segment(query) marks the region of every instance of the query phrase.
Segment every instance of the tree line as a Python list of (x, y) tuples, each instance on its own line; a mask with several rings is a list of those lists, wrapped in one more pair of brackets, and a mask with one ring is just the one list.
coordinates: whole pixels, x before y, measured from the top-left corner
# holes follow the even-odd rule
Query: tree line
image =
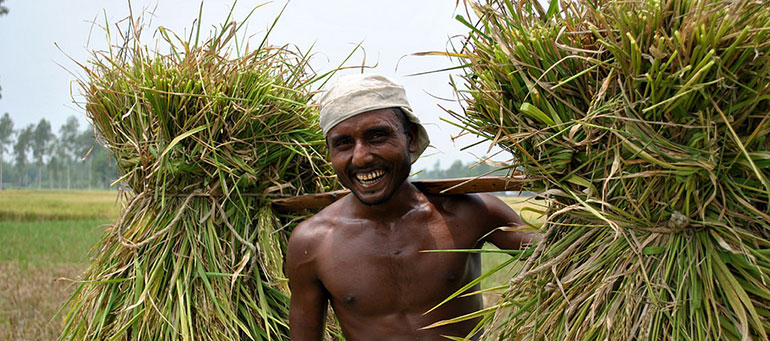
[(43, 117), (37, 124), (30, 124), (25, 127), (15, 129), (10, 114), (6, 113), (0, 119), (0, 188), (69, 189), (99, 189), (109, 188), (111, 183), (117, 178), (118, 171), (114, 160), (106, 149), (96, 141), (94, 130), (90, 125), (81, 131), (77, 117), (70, 116), (58, 130), (58, 134), (54, 133), (51, 123)]
[(440, 160), (437, 160), (432, 169), (426, 169), (412, 176), (412, 178), (416, 180), (437, 179), (446, 179), (485, 176), (499, 176), (506, 175), (508, 171), (488, 164), (471, 162), (465, 163), (459, 160), (455, 160), (448, 168), (442, 168)]

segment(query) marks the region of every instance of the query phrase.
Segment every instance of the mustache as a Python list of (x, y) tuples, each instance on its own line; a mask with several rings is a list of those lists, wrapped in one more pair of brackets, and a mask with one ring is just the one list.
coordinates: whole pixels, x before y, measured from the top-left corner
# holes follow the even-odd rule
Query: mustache
[(367, 165), (362, 167), (352, 166), (348, 167), (347, 172), (347, 173), (352, 175), (356, 173), (365, 172), (381, 169), (386, 171), (389, 169), (383, 165), (379, 164), (370, 164), (372, 165)]

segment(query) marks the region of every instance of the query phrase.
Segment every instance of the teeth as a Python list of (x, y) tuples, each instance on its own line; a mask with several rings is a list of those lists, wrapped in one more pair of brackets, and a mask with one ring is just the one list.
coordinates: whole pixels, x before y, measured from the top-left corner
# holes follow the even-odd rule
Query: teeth
[(363, 173), (358, 173), (356, 174), (356, 178), (360, 181), (364, 182), (368, 182), (381, 176), (385, 174), (383, 170), (376, 170), (371, 172)]

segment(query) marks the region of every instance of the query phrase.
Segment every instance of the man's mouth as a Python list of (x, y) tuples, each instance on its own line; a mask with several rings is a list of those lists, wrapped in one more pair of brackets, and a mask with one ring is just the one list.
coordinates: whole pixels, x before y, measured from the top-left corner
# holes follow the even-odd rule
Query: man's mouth
[(374, 171), (356, 173), (355, 176), (356, 180), (365, 186), (370, 186), (376, 184), (384, 178), (385, 170), (372, 170)]

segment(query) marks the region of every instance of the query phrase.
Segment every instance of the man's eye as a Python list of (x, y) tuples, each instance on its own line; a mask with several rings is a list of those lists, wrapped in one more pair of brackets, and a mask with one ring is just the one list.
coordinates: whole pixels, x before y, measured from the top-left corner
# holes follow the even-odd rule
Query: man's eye
[(388, 136), (384, 133), (375, 133), (371, 135), (371, 139), (375, 141), (380, 141), (386, 138)]
[(347, 139), (342, 139), (334, 142), (333, 145), (335, 147), (344, 147), (351, 144), (351, 141)]

